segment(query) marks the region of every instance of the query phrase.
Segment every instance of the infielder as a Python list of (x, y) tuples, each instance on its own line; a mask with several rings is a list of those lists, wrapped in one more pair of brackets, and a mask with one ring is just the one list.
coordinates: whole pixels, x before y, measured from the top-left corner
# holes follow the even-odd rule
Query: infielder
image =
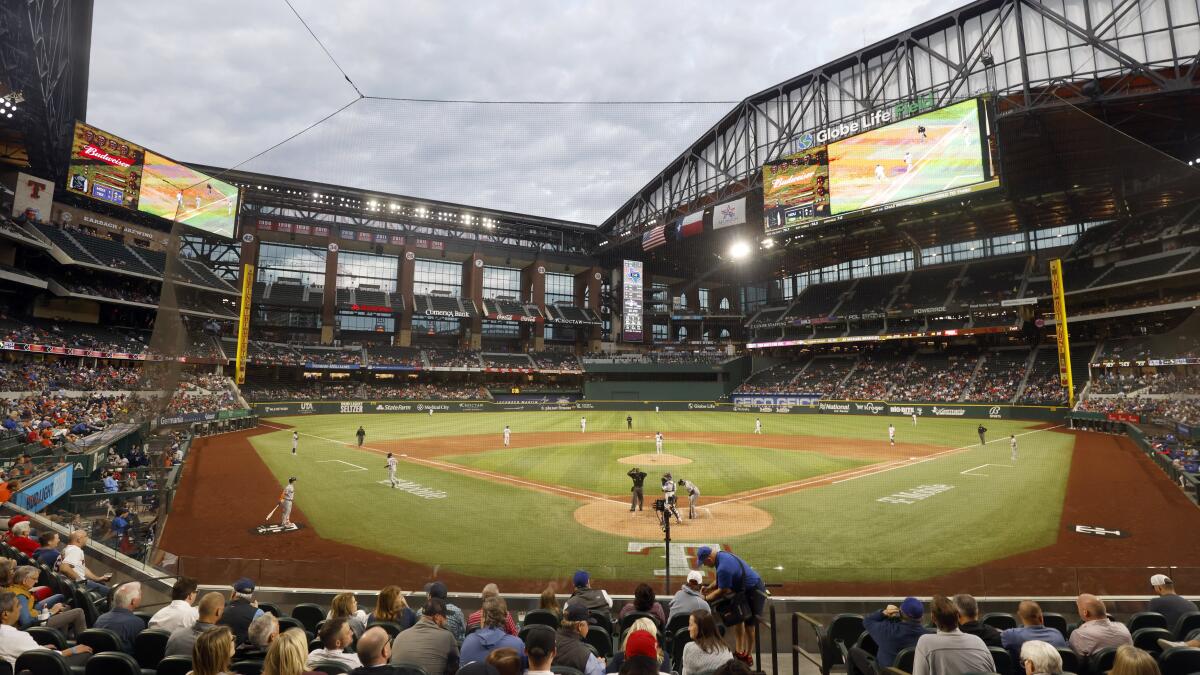
[(294, 431), (292, 439), (292, 446), (291, 455), (297, 455), (298, 442), (299, 438), (298, 431)]
[(665, 497), (666, 510), (665, 515), (667, 518), (673, 516), (679, 525), (682, 521), (676, 507), (676, 485), (670, 473), (665, 473), (661, 480), (661, 487)]
[(660, 455), (663, 453), (664, 435), (660, 432), (656, 432), (655, 437), (656, 454)]
[(700, 497), (700, 492), (693, 482), (690, 482), (681, 477), (679, 480), (679, 485), (686, 490), (689, 498), (689, 519), (696, 519), (696, 506)]
[(358, 447), (362, 447), (365, 437), (366, 433), (363, 427), (361, 425), (356, 432), (357, 442)]
[(580, 425), (581, 433), (585, 433), (586, 431), (586, 426), (587, 422), (586, 417), (581, 417), (580, 421)]
[(391, 488), (396, 488), (398, 484), (396, 473), (398, 462), (397, 458), (394, 457), (393, 453), (389, 452), (387, 456), (386, 463), (385, 465), (388, 472), (388, 477)]
[(889, 442), (891, 446), (895, 446), (895, 428), (893, 424), (889, 423), (888, 430)]
[(1016, 463), (1018, 455), (1018, 444), (1014, 434), (1010, 434), (1010, 439), (1011, 461)]
[(504, 447), (509, 447), (510, 443), (511, 433), (510, 426), (506, 425), (503, 431), (503, 443)]
[(758, 417), (755, 420), (755, 427), (754, 434), (762, 434), (762, 428), (761, 421)]
[(643, 506), (643, 498), (644, 500), (643, 488), (644, 480), (647, 476), (646, 472), (641, 472), (639, 468), (635, 467), (626, 474), (632, 479), (633, 483), (631, 490), (631, 501), (630, 512), (636, 511), (641, 511)]
[(294, 485), (297, 481), (297, 477), (290, 477), (287, 485), (283, 490), (280, 496), (280, 504), (282, 507), (282, 518), (281, 525), (289, 528), (292, 524), (290, 520), (290, 515), (294, 500), (295, 490)]

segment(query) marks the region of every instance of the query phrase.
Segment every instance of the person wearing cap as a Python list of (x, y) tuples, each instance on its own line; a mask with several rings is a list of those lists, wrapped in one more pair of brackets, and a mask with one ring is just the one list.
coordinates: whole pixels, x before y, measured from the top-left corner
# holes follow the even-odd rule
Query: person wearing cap
[(427, 675), (454, 675), (458, 669), (460, 661), (459, 650), (454, 637), (447, 628), (446, 604), (443, 599), (430, 594), (421, 612), (421, 619), (410, 628), (399, 633), (392, 642), (390, 662), (393, 665), (404, 664), (414, 664), (422, 667)]
[(509, 615), (505, 601), (498, 595), (491, 595), (483, 600), (481, 612), (481, 627), (466, 637), (461, 648), (461, 662), (465, 664), (477, 661), (484, 662), (492, 652), (501, 648), (513, 648), (519, 653), (524, 650), (524, 642), (507, 632), (506, 625)]
[(1017, 616), (1022, 626), (1001, 631), (1001, 646), (1011, 654), (1015, 663), (1020, 663), (1023, 645), (1030, 641), (1039, 641), (1047, 643), (1054, 647), (1069, 648), (1066, 639), (1061, 632), (1054, 628), (1046, 627), (1042, 610), (1036, 602), (1029, 600), (1019, 602)]
[(235, 636), (236, 644), (241, 644), (248, 641), (248, 630), (251, 622), (263, 613), (254, 599), (255, 584), (252, 579), (243, 577), (234, 582), (230, 599), (218, 624), (229, 626)]
[(556, 656), (556, 633), (551, 627), (535, 625), (526, 634), (524, 641), (525, 645), (524, 653), (528, 662), (528, 668), (525, 675), (553, 675), (551, 668)]
[(1167, 622), (1167, 628), (1173, 630), (1180, 616), (1188, 612), (1198, 611), (1197, 604), (1179, 595), (1175, 592), (1173, 580), (1164, 574), (1155, 574), (1150, 579), (1150, 583), (1157, 596), (1149, 601), (1148, 611), (1157, 612), (1163, 615)]
[(568, 602), (555, 639), (555, 647), (556, 651), (555, 664), (574, 668), (585, 675), (604, 675), (605, 669), (604, 665), (584, 641), (590, 626), (595, 624), (595, 620), (586, 606), (580, 603)]
[[(461, 645), (466, 636), (466, 618), (461, 609), (448, 601), (448, 592), (444, 582), (434, 581), (425, 585), (424, 589), (427, 596), (440, 599), (444, 609), (445, 627), (455, 639), (456, 645)], [(418, 611), (418, 618), (422, 612)]]
[[(921, 625), (924, 609), (922, 602), (914, 597), (906, 597), (899, 606), (890, 605), (864, 617), (864, 628), (875, 641), (878, 647), (874, 661), (879, 670), (893, 666), (898, 653), (905, 648), (915, 647), (919, 638), (933, 631)], [(860, 672), (873, 673), (870, 656), (863, 648), (851, 647), (850, 655)]]
[(573, 576), (574, 591), (565, 604), (581, 604), (590, 610), (607, 611), (611, 608), (613, 603), (612, 599), (606, 591), (601, 589), (594, 589), (590, 587), (590, 576), (587, 571), (579, 570)]
[(661, 651), (656, 636), (645, 630), (633, 630), (626, 636), (623, 654), (625, 661), (642, 658), (652, 660), (654, 665), (654, 670), (664, 675), (670, 671), (668, 667), (664, 673)]
[(1108, 617), (1105, 604), (1099, 597), (1091, 594), (1082, 594), (1076, 600), (1077, 610), (1082, 621), (1076, 629), (1072, 632), (1068, 641), (1071, 648), (1078, 656), (1086, 657), (1099, 650), (1133, 643), (1131, 634), (1126, 626), (1118, 622), (1111, 621)]
[(689, 615), (693, 612), (700, 609), (712, 612), (711, 608), (701, 591), (703, 584), (703, 574), (697, 570), (690, 570), (685, 582), (673, 597), (669, 604), (668, 623), (670, 619), (678, 615)]
[(289, 528), (292, 524), (290, 520), (290, 515), (294, 501), (296, 477), (290, 477), (287, 484), (280, 495), (279, 503), (282, 508), (282, 516), (281, 525)]
[(705, 598), (710, 604), (719, 599), (740, 593), (744, 594), (752, 614), (744, 623), (733, 626), (735, 638), (734, 657), (748, 665), (753, 665), (751, 654), (756, 640), (756, 627), (764, 612), (767, 595), (766, 587), (760, 575), (748, 564), (732, 553), (725, 551), (714, 551), (710, 546), (702, 546), (697, 552), (697, 567), (704, 566), (714, 567), (716, 572), (715, 581), (706, 588), (707, 594)]
[(631, 490), (631, 499), (630, 512), (641, 511), (642, 509), (644, 497), (644, 481), (647, 476), (646, 472), (642, 471), (637, 466), (626, 473), (631, 479), (633, 483)]
[(931, 601), (931, 614), (937, 629), (936, 633), (919, 636), (916, 645), (912, 675), (950, 675), (973, 672), (994, 672), (996, 667), (989, 650), (980, 637), (964, 633), (959, 629), (959, 612), (955, 602), (946, 596), (934, 595)]

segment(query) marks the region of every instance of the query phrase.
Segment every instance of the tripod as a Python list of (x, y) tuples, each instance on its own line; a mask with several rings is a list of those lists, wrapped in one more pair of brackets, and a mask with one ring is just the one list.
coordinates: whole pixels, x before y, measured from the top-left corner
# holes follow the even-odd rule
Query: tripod
[(670, 596), (672, 594), (671, 589), (671, 528), (671, 516), (666, 507), (665, 500), (657, 500), (655, 504), (655, 510), (659, 519), (659, 523), (664, 535), (665, 565), (665, 570), (664, 595)]

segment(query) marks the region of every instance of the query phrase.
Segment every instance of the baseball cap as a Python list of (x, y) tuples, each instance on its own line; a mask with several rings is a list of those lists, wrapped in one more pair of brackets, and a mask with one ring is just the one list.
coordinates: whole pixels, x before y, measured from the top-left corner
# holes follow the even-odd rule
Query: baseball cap
[(638, 656), (645, 656), (657, 658), (657, 642), (654, 636), (649, 632), (645, 630), (638, 630), (630, 633), (626, 640), (625, 653), (626, 658)]
[(688, 573), (686, 581), (690, 582), (703, 583), (703, 574), (697, 570), (693, 570)]
[(295, 478), (294, 476), (289, 478), (289, 483), (291, 482), (295, 482), (298, 480), (296, 476)]
[(446, 598), (447, 594), (447, 589), (444, 583), (439, 581), (433, 581), (425, 585), (424, 590), (428, 597), (437, 598)]
[(554, 651), (556, 646), (556, 635), (554, 629), (547, 626), (534, 625), (527, 632), (523, 640), (527, 650), (539, 649), (548, 654)]
[(900, 610), (903, 615), (911, 618), (918, 619), (922, 617), (924, 612), (923, 603), (919, 600), (911, 596), (904, 599), (900, 606)]
[(587, 622), (595, 625), (596, 621), (587, 606), (579, 602), (567, 603), (564, 619), (571, 622), (587, 621)]
[(1150, 579), (1150, 584), (1153, 586), (1172, 585), (1173, 581), (1167, 576), (1162, 574), (1154, 574)]
[(698, 549), (697, 554), (697, 567), (702, 566), (705, 560), (709, 557), (712, 552), (711, 547), (707, 546), (703, 546)]
[(579, 587), (587, 586), (590, 579), (589, 573), (583, 570), (579, 570), (574, 574), (573, 579), (574, 586)]
[(446, 609), (445, 602), (440, 598), (430, 595), (427, 599), (422, 611), (425, 616), (446, 616)]
[(255, 588), (255, 582), (251, 579), (247, 577), (243, 577), (233, 583), (233, 590), (242, 594), (249, 594), (254, 592)]

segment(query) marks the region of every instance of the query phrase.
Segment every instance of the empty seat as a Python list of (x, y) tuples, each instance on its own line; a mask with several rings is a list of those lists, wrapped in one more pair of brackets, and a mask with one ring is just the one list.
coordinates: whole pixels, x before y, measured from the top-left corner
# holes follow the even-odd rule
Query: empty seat
[(1148, 611), (1133, 614), (1126, 623), (1129, 630), (1132, 633), (1144, 628), (1158, 628), (1169, 629), (1166, 619), (1161, 613)]
[(131, 656), (122, 652), (115, 651), (93, 654), (88, 660), (85, 669), (85, 675), (142, 675), (142, 670), (137, 661)]
[(1187, 647), (1176, 647), (1164, 651), (1159, 659), (1163, 675), (1188, 675), (1192, 673), (1200, 672), (1200, 649)]
[(557, 615), (547, 610), (538, 609), (528, 612), (525, 616), (523, 622), (523, 626), (538, 625), (544, 625), (556, 629), (559, 624), (559, 619)]
[(300, 622), (306, 631), (312, 633), (316, 632), (318, 624), (325, 619), (326, 611), (318, 605), (311, 603), (302, 603), (295, 606), (291, 613), (292, 617)]
[(156, 671), (157, 675), (186, 675), (192, 670), (192, 659), (188, 656), (168, 656), (161, 660)]
[(141, 667), (151, 669), (155, 668), (165, 655), (165, 648), (171, 632), (163, 629), (148, 629), (139, 633), (135, 638), (133, 643), (134, 655)]
[(71, 668), (67, 661), (59, 652), (50, 650), (30, 650), (17, 657), (14, 670), (18, 673), (27, 670), (33, 675), (71, 675)]
[(999, 630), (1004, 630), (1017, 627), (1017, 622), (1011, 613), (993, 612), (984, 615), (981, 620), (981, 623), (997, 628)]
[(122, 650), (121, 639), (114, 631), (103, 628), (91, 628), (81, 632), (76, 638), (77, 643), (85, 645), (89, 647), (96, 653)]

